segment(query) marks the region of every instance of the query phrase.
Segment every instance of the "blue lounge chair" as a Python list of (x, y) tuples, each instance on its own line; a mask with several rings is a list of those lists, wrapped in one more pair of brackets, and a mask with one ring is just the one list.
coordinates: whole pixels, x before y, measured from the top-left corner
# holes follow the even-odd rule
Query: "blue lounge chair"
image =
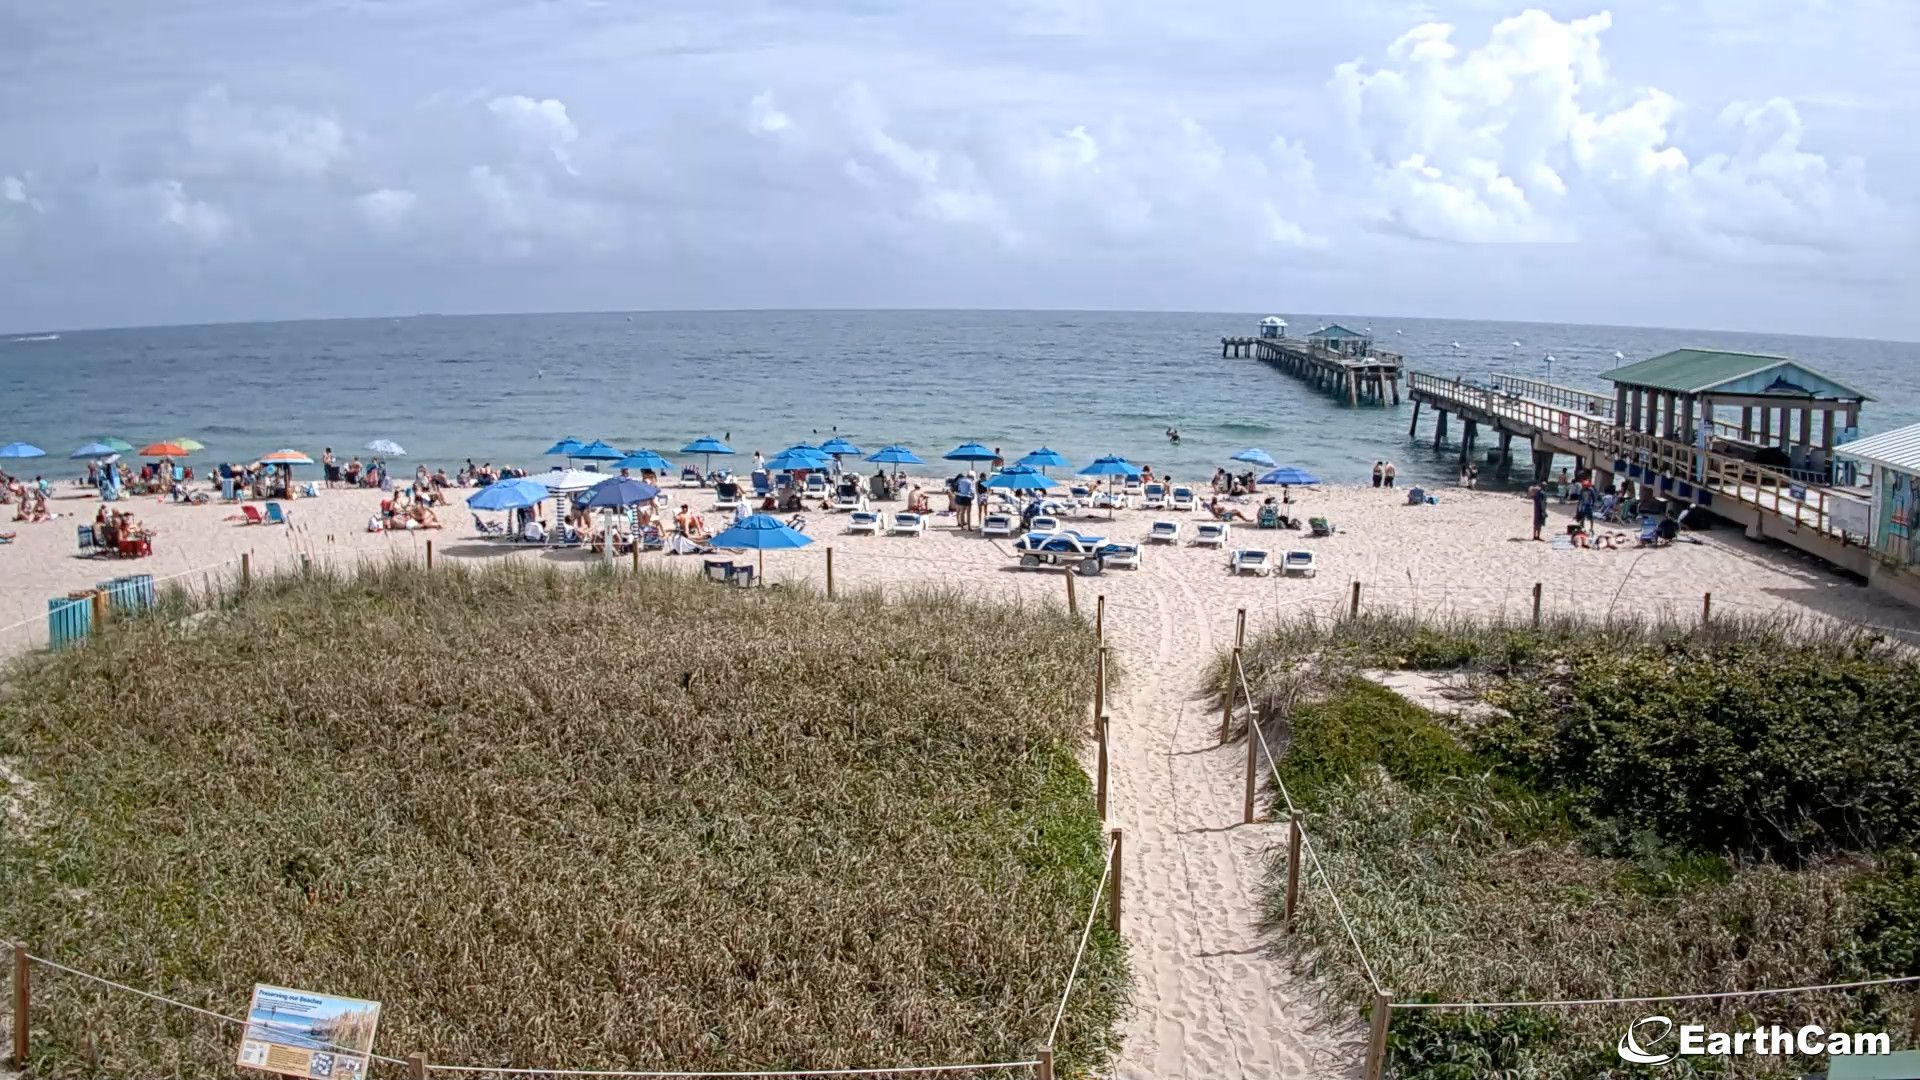
[(770, 496), (773, 492), (771, 480), (768, 474), (762, 469), (751, 474), (752, 489), (756, 497), (763, 498)]
[(270, 501), (265, 504), (265, 524), (290, 524), (290, 517), (278, 502)]

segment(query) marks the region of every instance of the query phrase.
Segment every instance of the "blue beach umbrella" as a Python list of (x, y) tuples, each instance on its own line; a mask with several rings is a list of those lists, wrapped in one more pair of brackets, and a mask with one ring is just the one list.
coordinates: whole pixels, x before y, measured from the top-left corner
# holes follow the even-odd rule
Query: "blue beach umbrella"
[(830, 458), (830, 452), (807, 443), (802, 442), (787, 448), (781, 453), (786, 454), (795, 454), (810, 457), (822, 465), (827, 464)]
[(1081, 476), (1141, 476), (1143, 471), (1141, 467), (1134, 465), (1118, 455), (1107, 455), (1097, 459), (1087, 467), (1079, 471)]
[(385, 456), (406, 456), (406, 452), (401, 445), (391, 439), (377, 439), (370, 442), (365, 446), (367, 451)]
[(112, 448), (115, 453), (130, 453), (134, 449), (133, 444), (125, 440), (110, 436), (108, 437), (100, 437), (94, 441)]
[(473, 509), (494, 511), (522, 509), (533, 506), (551, 497), (551, 493), (543, 483), (526, 478), (511, 478), (498, 481), (482, 489), (468, 498), (467, 503)]
[(871, 462), (885, 464), (924, 464), (924, 461), (903, 445), (897, 444), (891, 444), (865, 459)]
[(1232, 456), (1231, 460), (1248, 463), (1268, 468), (1274, 468), (1277, 464), (1276, 460), (1264, 450), (1257, 448), (1248, 448)]
[(92, 441), (77, 448), (69, 455), (69, 459), (94, 459), (107, 457), (121, 452), (102, 441)]
[(656, 473), (664, 473), (672, 469), (672, 464), (659, 453), (649, 449), (641, 448), (633, 451), (616, 464), (616, 468), (638, 471), (652, 471)]
[(705, 472), (711, 473), (711, 456), (715, 454), (731, 455), (737, 452), (721, 440), (710, 436), (703, 436), (682, 447), (679, 452), (684, 453), (706, 455)]
[(764, 551), (769, 550), (795, 549), (812, 544), (811, 538), (770, 515), (757, 513), (745, 517), (712, 538), (709, 543), (716, 549), (751, 549), (759, 552), (760, 578), (764, 580)]
[(618, 461), (627, 455), (622, 451), (601, 440), (595, 440), (594, 442), (584, 445), (571, 456), (575, 458), (598, 461)]
[(651, 502), (659, 495), (659, 489), (653, 485), (627, 477), (612, 477), (589, 490), (585, 499), (576, 504), (591, 509), (618, 509), (633, 505)]
[(1015, 462), (1015, 466), (1025, 466), (1043, 469), (1051, 467), (1068, 467), (1071, 461), (1051, 448), (1043, 446), (1028, 453)]
[(828, 462), (827, 457), (809, 449), (791, 448), (766, 461), (765, 468), (770, 472), (801, 470), (819, 470), (825, 467)]
[(45, 456), (45, 451), (40, 448), (29, 443), (21, 442), (15, 442), (0, 447), (0, 458), (16, 458), (21, 459)]
[(942, 457), (947, 460), (973, 461), (991, 461), (999, 455), (979, 442), (971, 441), (962, 444)]
[(544, 452), (544, 456), (562, 456), (570, 458), (576, 456), (578, 452), (585, 445), (579, 440), (572, 437), (564, 437)]
[(1321, 482), (1317, 476), (1302, 468), (1288, 466), (1276, 468), (1256, 479), (1259, 484), (1301, 485), (1316, 485)]
[(1056, 487), (1057, 483), (1030, 466), (1015, 465), (988, 478), (984, 483), (984, 487), (1017, 491), (1041, 491)]
[(844, 438), (835, 436), (820, 445), (819, 450), (837, 458), (843, 456), (859, 456), (864, 453), (858, 446)]

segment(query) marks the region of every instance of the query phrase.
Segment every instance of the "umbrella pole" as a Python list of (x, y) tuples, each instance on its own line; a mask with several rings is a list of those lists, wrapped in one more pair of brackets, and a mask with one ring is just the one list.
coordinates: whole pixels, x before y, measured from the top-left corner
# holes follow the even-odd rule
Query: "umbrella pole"
[(760, 584), (764, 585), (765, 580), (764, 559), (764, 549), (760, 549), (758, 555), (759, 566), (758, 567), (757, 579)]

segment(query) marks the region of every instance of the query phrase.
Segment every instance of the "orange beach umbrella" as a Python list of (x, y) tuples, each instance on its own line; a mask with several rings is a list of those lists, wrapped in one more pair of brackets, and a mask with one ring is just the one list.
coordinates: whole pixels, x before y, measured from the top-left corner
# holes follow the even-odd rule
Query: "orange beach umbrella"
[(166, 457), (178, 457), (187, 456), (191, 451), (185, 446), (172, 442), (157, 442), (142, 448), (139, 452), (140, 456), (157, 458)]

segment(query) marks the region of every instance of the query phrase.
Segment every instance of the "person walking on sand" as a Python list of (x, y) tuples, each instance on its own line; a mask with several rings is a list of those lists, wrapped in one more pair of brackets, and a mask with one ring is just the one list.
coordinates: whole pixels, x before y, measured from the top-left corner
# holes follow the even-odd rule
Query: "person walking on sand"
[(1541, 533), (1547, 522), (1547, 492), (1542, 484), (1533, 484), (1527, 491), (1532, 504), (1533, 521), (1532, 540), (1542, 541)]
[(1590, 479), (1582, 482), (1576, 505), (1575, 521), (1585, 531), (1592, 532), (1598, 500), (1598, 496)]
[(1396, 471), (1395, 465), (1390, 460), (1385, 463), (1383, 471), (1384, 481), (1384, 486), (1390, 489), (1395, 487)]
[(1384, 475), (1384, 462), (1380, 460), (1376, 460), (1372, 468), (1371, 477), (1372, 487), (1379, 488), (1383, 487)]

